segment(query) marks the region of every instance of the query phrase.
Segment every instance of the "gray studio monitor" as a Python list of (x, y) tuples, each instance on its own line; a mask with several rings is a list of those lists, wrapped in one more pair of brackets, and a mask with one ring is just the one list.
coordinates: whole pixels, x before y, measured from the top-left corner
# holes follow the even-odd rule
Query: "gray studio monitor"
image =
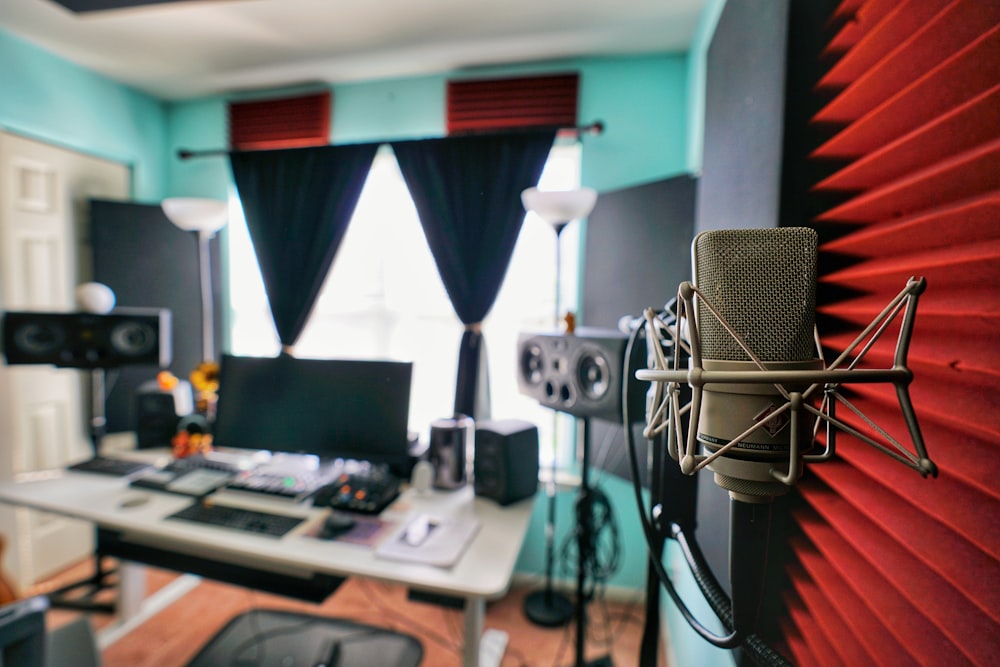
[[(615, 330), (580, 328), (573, 334), (553, 333), (522, 333), (518, 342), (518, 385), (520, 393), (534, 398), (544, 406), (578, 417), (596, 417), (620, 422), (622, 418), (622, 399), (623, 377), (629, 375), (631, 413), (634, 420), (644, 419), (644, 387), (634, 379), (632, 369), (635, 363), (630, 362), (626, 370), (625, 356), (629, 336)], [(645, 345), (640, 345), (634, 350), (633, 357), (645, 362)]]

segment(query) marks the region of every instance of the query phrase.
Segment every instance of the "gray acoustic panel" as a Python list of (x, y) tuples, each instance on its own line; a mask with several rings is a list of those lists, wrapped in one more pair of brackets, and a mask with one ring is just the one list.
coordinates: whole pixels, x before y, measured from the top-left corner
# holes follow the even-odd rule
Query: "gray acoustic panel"
[[(660, 308), (676, 295), (678, 283), (691, 277), (690, 246), (693, 235), (696, 180), (688, 174), (599, 194), (595, 208), (587, 220), (584, 256), (581, 270), (583, 275), (581, 324), (590, 327), (617, 329), (623, 317), (638, 318), (646, 307)], [(624, 479), (631, 479), (625, 444), (625, 433), (621, 421), (594, 420), (592, 424), (592, 458), (595, 466)], [(643, 484), (648, 483), (646, 465), (646, 444), (642, 437), (642, 423), (633, 426)], [(637, 383), (642, 391), (646, 383)]]
[[(202, 361), (201, 330), (201, 305), (197, 240), (194, 233), (180, 230), (167, 219), (158, 205), (100, 200), (91, 200), (90, 219), (92, 234), (94, 280), (108, 285), (115, 293), (118, 307), (165, 308), (171, 311), (173, 351), (170, 370), (183, 380)], [(141, 384), (155, 378), (156, 369), (133, 367), (113, 371), (108, 375), (107, 432), (135, 431), (136, 427), (135, 392)], [(215, 350), (221, 349), (221, 303), (219, 242), (217, 236), (210, 243), (215, 305)]]
[(697, 201), (697, 231), (753, 227), (762, 228), (778, 226), (779, 217), (784, 125), (788, 0), (733, 0), (723, 10), (707, 53), (703, 161)]
[(695, 196), (696, 180), (688, 174), (599, 194), (594, 210), (587, 219), (584, 256), (581, 271), (583, 275), (581, 323), (587, 326), (616, 328), (622, 316), (639, 316), (646, 307), (661, 307), (676, 294), (678, 284), (691, 276), (690, 245), (694, 234)]

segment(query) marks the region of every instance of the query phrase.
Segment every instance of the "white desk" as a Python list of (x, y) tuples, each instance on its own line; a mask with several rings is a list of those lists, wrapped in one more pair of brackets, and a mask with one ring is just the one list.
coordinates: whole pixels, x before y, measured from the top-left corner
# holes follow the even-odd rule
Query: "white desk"
[[(483, 631), (486, 601), (506, 594), (525, 534), (532, 509), (532, 498), (506, 507), (473, 495), (471, 488), (421, 495), (409, 489), (381, 515), (384, 519), (402, 522), (423, 511), (441, 516), (475, 516), (482, 525), (458, 562), (449, 568), (377, 558), (371, 548), (339, 541), (316, 540), (303, 534), (324, 519), (326, 510), (266, 498), (245, 501), (266, 510), (278, 510), (305, 517), (307, 521), (279, 539), (164, 518), (193, 502), (189, 497), (130, 488), (125, 480), (96, 474), (59, 471), (50, 477), (0, 484), (0, 501), (91, 521), (100, 528), (117, 532), (130, 543), (264, 571), (307, 578), (315, 574), (363, 577), (406, 585), (416, 590), (465, 599), (463, 665), (471, 667), (479, 664), (479, 641)], [(124, 577), (123, 586), (135, 578)], [(145, 499), (139, 504), (131, 504), (136, 498)]]

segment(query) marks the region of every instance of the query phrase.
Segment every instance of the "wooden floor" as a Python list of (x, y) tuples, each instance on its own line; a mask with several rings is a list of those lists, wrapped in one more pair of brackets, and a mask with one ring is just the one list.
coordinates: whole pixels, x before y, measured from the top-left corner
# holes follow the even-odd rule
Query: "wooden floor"
[[(251, 608), (284, 609), (344, 618), (391, 629), (418, 637), (424, 646), (424, 667), (446, 667), (460, 664), (462, 612), (408, 599), (405, 588), (361, 579), (350, 579), (322, 604), (314, 605), (203, 579), (196, 588), (103, 651), (104, 667), (181, 667), (236, 614)], [(557, 629), (538, 627), (526, 619), (522, 610), (523, 596), (539, 587), (514, 588), (506, 597), (488, 604), (485, 627), (506, 631), (510, 637), (501, 667), (556, 667), (575, 664), (574, 622)], [(643, 621), (643, 604), (597, 601), (588, 606), (587, 661), (607, 656), (616, 667), (638, 665)], [(92, 572), (92, 563), (84, 563), (25, 593), (43, 593), (65, 582), (75, 581)], [(153, 591), (172, 581), (177, 575), (165, 571), (148, 568), (148, 590)], [(48, 623), (58, 626), (79, 613), (55, 609), (49, 612)], [(106, 627), (113, 619), (102, 614), (90, 616), (95, 628)]]

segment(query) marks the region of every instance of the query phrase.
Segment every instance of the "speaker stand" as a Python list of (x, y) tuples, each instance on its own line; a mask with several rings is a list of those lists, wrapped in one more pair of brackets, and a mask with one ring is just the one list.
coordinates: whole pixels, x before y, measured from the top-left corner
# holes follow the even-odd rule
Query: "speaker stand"
[(556, 476), (555, 453), (553, 453), (553, 463), (549, 480), (547, 485), (548, 507), (546, 526), (546, 569), (544, 589), (528, 594), (524, 601), (524, 611), (527, 618), (536, 625), (547, 627), (557, 627), (565, 625), (573, 616), (573, 603), (568, 597), (553, 590), (555, 551), (554, 545), (555, 535), (556, 501)]
[(574, 667), (614, 667), (610, 656), (604, 656), (591, 661), (585, 661), (586, 634), (587, 618), (586, 607), (589, 601), (586, 594), (587, 568), (593, 548), (593, 490), (590, 485), (589, 477), (590, 459), (590, 417), (579, 417), (577, 421), (581, 446), (581, 483), (576, 506), (578, 547), (577, 582), (575, 613), (576, 628), (575, 657)]
[(524, 611), (529, 620), (537, 625), (545, 627), (558, 627), (566, 624), (573, 616), (574, 605), (569, 598), (552, 590), (550, 582), (543, 590), (536, 591), (526, 596), (524, 602)]
[[(95, 528), (95, 544), (94, 563), (95, 571), (91, 576), (64, 586), (48, 594), (51, 607), (96, 613), (111, 614), (115, 613), (115, 604), (110, 602), (98, 602), (95, 597), (103, 591), (115, 588), (117, 584), (111, 579), (116, 573), (116, 569), (104, 569), (104, 558), (101, 551), (98, 533)], [(91, 372), (91, 438), (94, 456), (100, 454), (100, 443), (105, 433), (106, 425), (106, 371), (102, 368), (93, 368)], [(74, 590), (83, 589), (83, 593), (77, 596), (70, 595)]]

